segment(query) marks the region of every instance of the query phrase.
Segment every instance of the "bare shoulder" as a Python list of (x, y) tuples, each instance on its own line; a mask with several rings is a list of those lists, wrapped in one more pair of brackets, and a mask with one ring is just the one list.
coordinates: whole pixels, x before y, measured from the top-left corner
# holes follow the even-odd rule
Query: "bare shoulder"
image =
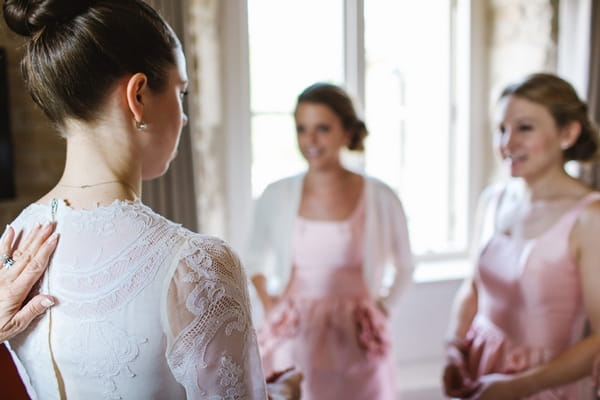
[(598, 246), (598, 239), (600, 236), (600, 192), (595, 192), (591, 191), (584, 196), (592, 196), (591, 200), (582, 210), (578, 217), (573, 230), (574, 237), (581, 250), (592, 250), (597, 251), (600, 255), (600, 246)]
[(578, 219), (577, 223), (579, 227), (585, 230), (590, 229), (594, 229), (600, 231), (600, 192), (591, 192), (586, 195), (595, 197), (583, 208), (581, 213)]

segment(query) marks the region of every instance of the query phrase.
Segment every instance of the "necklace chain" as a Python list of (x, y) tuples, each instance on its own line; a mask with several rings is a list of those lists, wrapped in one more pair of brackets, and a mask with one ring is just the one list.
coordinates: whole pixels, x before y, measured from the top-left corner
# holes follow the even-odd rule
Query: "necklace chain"
[(98, 183), (92, 184), (76, 185), (58, 184), (58, 186), (70, 188), (83, 189), (87, 189), (93, 187), (110, 184), (115, 183), (117, 183), (125, 186), (132, 190), (135, 195), (139, 197), (136, 190), (129, 183), (118, 180), (113, 180), (111, 181), (100, 182)]

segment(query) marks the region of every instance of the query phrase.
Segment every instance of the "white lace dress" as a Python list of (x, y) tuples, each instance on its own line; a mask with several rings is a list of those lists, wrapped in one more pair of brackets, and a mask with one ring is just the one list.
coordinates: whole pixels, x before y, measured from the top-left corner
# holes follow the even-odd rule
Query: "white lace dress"
[(219, 239), (194, 233), (163, 218), (139, 202), (115, 202), (111, 205), (90, 210), (73, 210), (60, 201), (47, 205), (30, 204), (12, 224), (16, 231), (25, 233), (36, 224), (55, 219), (61, 236), (50, 266), (40, 284), (39, 290), (57, 297), (57, 304), (8, 344), (31, 399), (145, 399), (173, 400), (180, 399), (267, 399), (265, 384), (250, 314), (246, 278), (238, 259), (229, 246)]

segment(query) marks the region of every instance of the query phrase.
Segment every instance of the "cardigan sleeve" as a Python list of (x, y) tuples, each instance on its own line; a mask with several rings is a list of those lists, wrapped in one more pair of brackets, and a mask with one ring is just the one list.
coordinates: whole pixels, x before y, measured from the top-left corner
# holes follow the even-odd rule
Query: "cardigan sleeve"
[(291, 249), (293, 226), (297, 212), (303, 180), (303, 173), (285, 178), (270, 184), (256, 202), (254, 209), (254, 216), (251, 230), (247, 237), (244, 253), (242, 258), (247, 267), (250, 276), (260, 273), (266, 276), (268, 280), (268, 290), (273, 293), (281, 292), (285, 287), (289, 279), (292, 267), (291, 260)]
[(414, 263), (411, 248), (407, 223), (407, 219), (401, 202), (397, 195), (388, 186), (383, 186), (378, 193), (379, 197), (378, 201), (383, 209), (381, 214), (382, 218), (380, 227), (383, 231), (382, 234), (388, 237), (385, 239), (388, 244), (389, 260), (393, 268), (393, 278), (391, 283), (388, 287), (387, 293), (380, 300), (387, 310), (391, 310), (412, 281), (412, 276), (414, 269)]
[(242, 257), (245, 266), (250, 278), (255, 275), (260, 274), (269, 275), (267, 262), (269, 255), (272, 250), (271, 229), (271, 219), (273, 218), (272, 209), (276, 190), (275, 186), (272, 184), (267, 187), (259, 198), (255, 202), (253, 209), (253, 216), (251, 226), (248, 232)]

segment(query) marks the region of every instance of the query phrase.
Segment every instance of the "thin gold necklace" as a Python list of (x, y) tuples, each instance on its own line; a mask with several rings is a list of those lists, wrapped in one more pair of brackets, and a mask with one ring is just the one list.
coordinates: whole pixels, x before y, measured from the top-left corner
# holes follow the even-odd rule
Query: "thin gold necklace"
[(83, 189), (87, 189), (93, 187), (115, 183), (117, 183), (125, 186), (129, 188), (136, 196), (136, 197), (140, 197), (139, 196), (136, 190), (129, 183), (117, 180), (114, 180), (110, 181), (101, 182), (93, 184), (76, 185), (58, 184), (58, 186), (70, 188)]

